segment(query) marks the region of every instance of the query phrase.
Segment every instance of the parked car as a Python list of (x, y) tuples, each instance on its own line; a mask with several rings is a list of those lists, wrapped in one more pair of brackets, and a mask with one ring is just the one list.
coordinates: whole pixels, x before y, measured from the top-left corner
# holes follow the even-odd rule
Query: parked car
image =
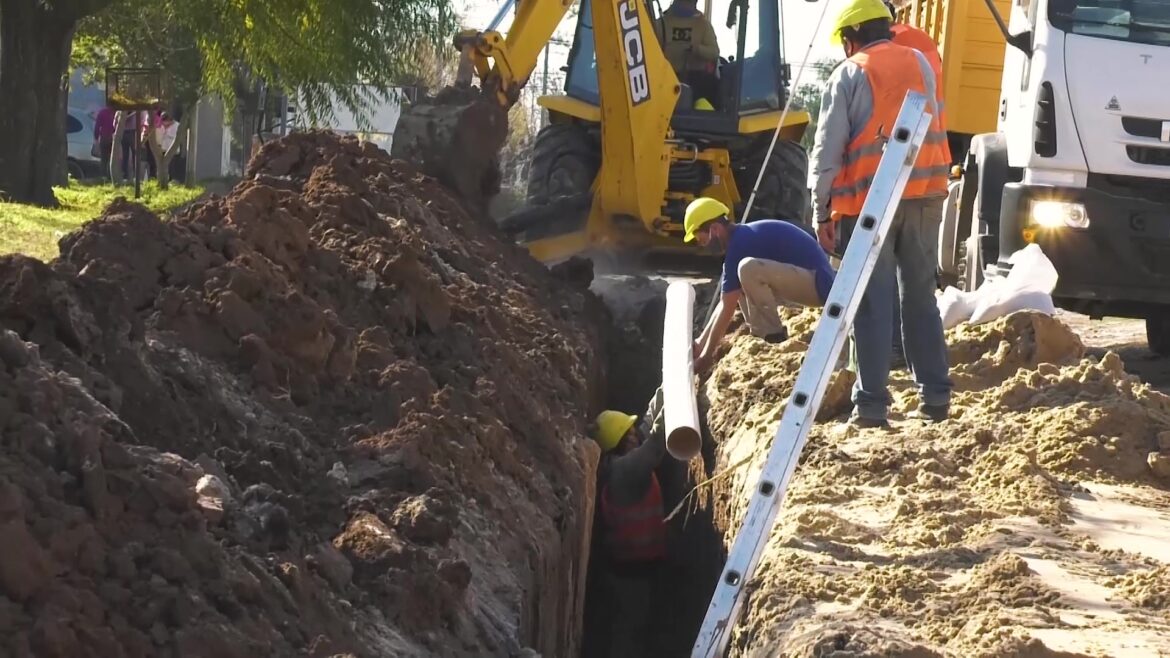
[(100, 176), (101, 172), (101, 162), (99, 157), (95, 157), (92, 153), (94, 128), (95, 119), (92, 113), (71, 107), (67, 111), (66, 121), (67, 153), (67, 170), (70, 176), (78, 180), (82, 180)]

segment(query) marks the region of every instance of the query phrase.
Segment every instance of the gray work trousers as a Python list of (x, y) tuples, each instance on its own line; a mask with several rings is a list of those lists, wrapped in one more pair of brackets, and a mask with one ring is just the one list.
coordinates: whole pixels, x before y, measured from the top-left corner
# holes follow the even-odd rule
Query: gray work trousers
[(812, 271), (790, 264), (767, 259), (745, 258), (739, 264), (737, 270), (743, 294), (739, 306), (753, 335), (762, 337), (781, 332), (784, 328), (779, 318), (778, 309), (780, 305), (821, 306), (822, 302), (816, 290), (815, 275)]
[(858, 377), (853, 389), (852, 399), (859, 416), (874, 419), (885, 419), (891, 399), (887, 387), (890, 368), (896, 320), (900, 314), (902, 345), (909, 365), (919, 389), (922, 402), (929, 405), (947, 405), (953, 385), (949, 377), (945, 338), (935, 296), (938, 233), (945, 198), (904, 199), (899, 206), (854, 321), (853, 338), (855, 344)]
[(631, 573), (627, 570), (609, 570), (605, 575), (605, 584), (610, 593), (611, 608), (609, 612), (611, 621), (609, 643), (606, 654), (608, 658), (643, 658), (651, 655), (651, 648), (655, 630), (652, 621), (654, 601), (655, 578), (657, 574), (657, 565), (648, 565), (646, 573)]

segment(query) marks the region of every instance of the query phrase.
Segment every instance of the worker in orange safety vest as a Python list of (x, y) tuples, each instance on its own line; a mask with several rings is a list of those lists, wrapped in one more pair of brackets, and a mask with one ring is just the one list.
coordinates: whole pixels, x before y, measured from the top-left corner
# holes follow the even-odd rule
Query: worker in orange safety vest
[(593, 435), (603, 452), (599, 473), (599, 512), (604, 553), (604, 575), (611, 605), (610, 644), (604, 656), (651, 656), (649, 641), (654, 634), (650, 620), (655, 609), (654, 596), (667, 554), (667, 534), (662, 488), (655, 471), (666, 453), (665, 436), (661, 415), (662, 399), (659, 389), (641, 424), (637, 417), (613, 410), (603, 411), (596, 419)]
[[(936, 81), (936, 95), (938, 114), (943, 130), (946, 130), (947, 124), (945, 113), (942, 59), (936, 42), (928, 33), (914, 26), (894, 21), (891, 25), (892, 41), (896, 44), (912, 48), (922, 53), (930, 65)], [(948, 142), (943, 142), (947, 160), (951, 162), (952, 156)], [(884, 2), (892, 16), (896, 16), (896, 10), (892, 2)]]
[[(850, 422), (861, 427), (886, 427), (890, 397), (887, 384), (891, 365), (895, 299), (900, 299), (902, 331), (907, 357), (920, 391), (921, 403), (914, 416), (931, 422), (945, 420), (949, 414), (950, 382), (943, 330), (934, 295), (937, 240), (950, 167), (942, 121), (931, 102), (932, 120), (854, 321), (857, 378), (853, 391), (854, 414)], [(911, 90), (936, 100), (937, 80), (924, 54), (891, 41), (892, 14), (881, 0), (849, 0), (833, 28), (833, 41), (844, 48), (847, 60), (834, 70), (824, 90), (810, 168), (814, 215), (821, 244), (828, 252), (837, 250), (837, 221), (859, 215), (905, 97)]]

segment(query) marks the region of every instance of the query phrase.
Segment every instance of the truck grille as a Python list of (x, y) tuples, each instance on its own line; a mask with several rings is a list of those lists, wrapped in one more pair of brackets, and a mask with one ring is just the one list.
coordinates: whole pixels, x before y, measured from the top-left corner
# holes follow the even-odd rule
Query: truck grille
[(1132, 117), (1122, 117), (1122, 125), (1124, 130), (1130, 135), (1157, 139), (1161, 139), (1161, 135), (1163, 120)]
[(1170, 167), (1170, 148), (1157, 148), (1128, 145), (1126, 148), (1128, 157), (1134, 162), (1140, 164)]

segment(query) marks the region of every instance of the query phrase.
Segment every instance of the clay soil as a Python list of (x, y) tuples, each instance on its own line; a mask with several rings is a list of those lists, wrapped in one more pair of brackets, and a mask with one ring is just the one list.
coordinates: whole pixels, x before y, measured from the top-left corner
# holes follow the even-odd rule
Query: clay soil
[(0, 656), (47, 658), (329, 656), (572, 656), (578, 653), (597, 447), (584, 438), (584, 424), (602, 396), (596, 299), (545, 270), (429, 180), (370, 146), (324, 134), (303, 134), (264, 146), (229, 196), (200, 202), (166, 223), (135, 205), (117, 201), (102, 218), (62, 240), (60, 259), (48, 264), (18, 256), (0, 262)]
[[(904, 417), (918, 402), (909, 373), (895, 373), (891, 431), (848, 428), (850, 372), (837, 371), (750, 590), (751, 594), (733, 636), (731, 656), (947, 656), (964, 657), (1170, 656), (1170, 398), (1129, 372), (1113, 345), (1088, 346), (1062, 319), (1020, 312), (981, 327), (960, 326), (949, 333), (948, 342), (956, 389), (951, 420), (931, 427)], [(703, 387), (716, 454), (695, 478), (733, 469), (699, 497), (729, 541), (738, 528), (813, 328), (814, 314), (789, 318), (794, 338), (781, 345), (768, 345), (739, 330)], [(1127, 335), (1116, 341), (1134, 370), (1140, 346)]]

